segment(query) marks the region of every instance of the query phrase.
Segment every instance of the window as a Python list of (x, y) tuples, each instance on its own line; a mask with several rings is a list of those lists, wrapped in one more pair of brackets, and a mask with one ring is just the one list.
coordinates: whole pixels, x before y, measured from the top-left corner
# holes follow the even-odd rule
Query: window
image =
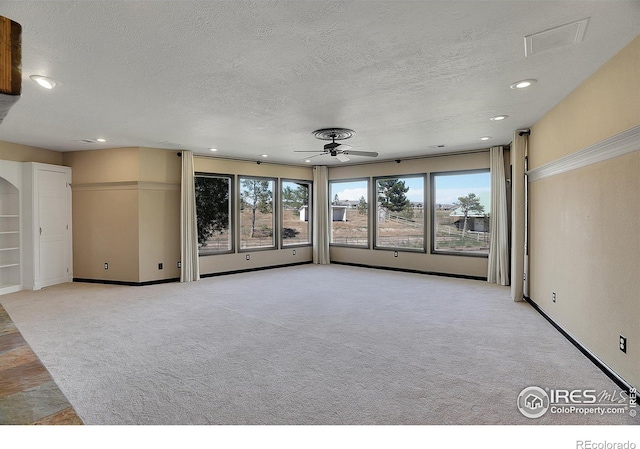
[(232, 229), (231, 225), (232, 209), (231, 194), (232, 176), (199, 174), (195, 178), (195, 189), (197, 224), (199, 256), (233, 251)]
[(282, 240), (282, 246), (303, 245), (311, 244), (311, 206), (310, 201), (311, 183), (308, 181), (293, 181), (283, 180), (281, 193), (282, 213), (282, 228), (281, 232)]
[(375, 247), (381, 248), (417, 250), (424, 250), (424, 176), (405, 176), (401, 177), (377, 178), (375, 182), (377, 195)]
[(445, 173), (432, 174), (433, 215), (433, 252), (470, 255), (488, 255), (489, 247), (489, 222), (491, 191), (490, 172), (486, 170)]
[(270, 248), (275, 247), (274, 224), (274, 193), (275, 179), (248, 177), (239, 177), (240, 204), (240, 249), (259, 248)]
[(351, 181), (336, 181), (330, 183), (330, 198), (331, 244), (368, 247), (368, 180), (353, 180)]

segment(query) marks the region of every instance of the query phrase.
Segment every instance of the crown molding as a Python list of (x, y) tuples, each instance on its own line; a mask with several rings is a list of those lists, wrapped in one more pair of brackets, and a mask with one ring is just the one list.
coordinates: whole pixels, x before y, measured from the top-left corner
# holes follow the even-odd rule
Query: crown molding
[(640, 150), (640, 126), (636, 126), (571, 154), (531, 170), (527, 171), (528, 178), (529, 182), (533, 182), (593, 164), (601, 162), (633, 152)]

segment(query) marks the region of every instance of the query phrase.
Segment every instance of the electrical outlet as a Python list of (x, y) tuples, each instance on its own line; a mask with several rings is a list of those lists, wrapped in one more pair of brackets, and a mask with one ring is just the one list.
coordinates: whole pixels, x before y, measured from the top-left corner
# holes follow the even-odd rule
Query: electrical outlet
[(296, 255), (296, 251), (294, 248), (292, 251), (292, 255), (296, 256), (294, 255)]
[(161, 270), (163, 269), (163, 263), (158, 263), (158, 269)]
[(178, 261), (177, 264), (177, 268), (181, 268), (181, 261)]
[(104, 265), (104, 269), (107, 270), (108, 270), (109, 266), (108, 268), (108, 263), (105, 262)]
[(394, 251), (394, 257), (398, 257), (398, 251)]
[(246, 254), (246, 260), (250, 260), (250, 254)]
[(557, 292), (552, 292), (552, 302), (555, 303), (556, 303), (556, 298), (557, 300), (556, 293)]
[(625, 336), (621, 335), (619, 337), (619, 349), (624, 353), (628, 352), (627, 351), (627, 340)]

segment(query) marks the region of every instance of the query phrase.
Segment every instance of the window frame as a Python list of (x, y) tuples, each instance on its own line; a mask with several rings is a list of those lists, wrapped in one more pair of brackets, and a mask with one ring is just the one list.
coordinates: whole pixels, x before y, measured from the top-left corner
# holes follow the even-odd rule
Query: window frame
[[(329, 241), (329, 245), (339, 247), (365, 249), (371, 249), (371, 202), (369, 198), (371, 195), (371, 177), (362, 177), (360, 178), (353, 178), (329, 180), (328, 191), (328, 202), (327, 204), (329, 208), (329, 232), (330, 236)], [(362, 245), (349, 244), (345, 243), (333, 243), (333, 218), (332, 220), (333, 213), (331, 208), (333, 200), (332, 185), (339, 183), (362, 182), (362, 181), (366, 182), (367, 197), (367, 203), (368, 205), (366, 217), (367, 221), (366, 244)]]
[[(416, 173), (414, 174), (405, 174), (382, 176), (377, 176), (372, 179), (372, 188), (375, 195), (375, 211), (373, 215), (373, 249), (387, 251), (396, 251), (418, 253), (426, 253), (428, 237), (427, 236), (427, 207), (425, 207), (427, 204), (427, 177), (425, 173)], [(378, 225), (379, 221), (378, 206), (378, 191), (377, 182), (380, 180), (402, 179), (403, 178), (421, 178), (423, 185), (422, 209), (423, 217), (422, 244), (422, 248), (414, 248), (387, 246), (381, 246), (378, 242)]]
[[(436, 177), (441, 176), (449, 176), (487, 173), (491, 174), (490, 168), (487, 168), (460, 170), (437, 172), (430, 173), (430, 210), (431, 218), (430, 223), (431, 227), (430, 250), (430, 254), (437, 255), (444, 255), (468, 257), (483, 258), (488, 258), (489, 254), (460, 251), (440, 250), (436, 249), (436, 217), (435, 208), (437, 203), (436, 200)], [(489, 186), (491, 190), (491, 182)], [(492, 212), (489, 209), (489, 214)]]
[[(236, 199), (237, 221), (238, 224), (236, 236), (237, 242), (237, 253), (243, 253), (278, 249), (279, 230), (277, 225), (278, 220), (277, 218), (278, 214), (277, 209), (279, 203), (278, 186), (278, 178), (261, 176), (247, 175), (237, 175), (236, 185), (237, 191)], [(272, 245), (268, 246), (242, 248), (242, 222), (241, 218), (242, 210), (242, 179), (253, 179), (261, 181), (273, 181), (272, 198)]]
[(225, 178), (229, 180), (229, 197), (228, 201), (229, 205), (229, 238), (230, 248), (223, 251), (215, 251), (208, 254), (200, 254), (200, 248), (198, 248), (198, 257), (204, 257), (215, 256), (223, 254), (231, 254), (236, 252), (235, 224), (236, 226), (235, 217), (235, 193), (236, 175), (232, 174), (201, 172), (194, 172), (194, 184), (196, 177), (221, 178)]
[[(313, 221), (314, 217), (313, 212), (313, 181), (308, 180), (284, 178), (280, 178), (279, 189), (279, 235), (280, 248), (284, 249), (313, 246)], [(291, 243), (289, 244), (285, 243), (284, 234), (284, 214), (283, 195), (284, 183), (296, 183), (308, 185), (309, 192), (307, 212), (308, 214), (308, 233), (309, 239), (307, 243)]]

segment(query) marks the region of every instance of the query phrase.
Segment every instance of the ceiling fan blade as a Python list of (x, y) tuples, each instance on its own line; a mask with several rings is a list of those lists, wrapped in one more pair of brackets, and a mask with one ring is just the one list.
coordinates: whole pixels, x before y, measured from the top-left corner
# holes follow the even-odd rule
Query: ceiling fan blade
[(373, 157), (377, 157), (378, 155), (378, 153), (377, 152), (357, 151), (345, 151), (344, 154), (346, 154), (358, 156)]
[[(303, 153), (316, 153), (319, 151), (317, 150), (295, 150), (292, 152)], [(325, 153), (320, 153), (323, 154)]]
[(320, 156), (326, 155), (328, 153), (320, 153), (310, 156), (308, 156), (299, 160), (306, 160)]
[(346, 153), (340, 153), (335, 156), (340, 162), (346, 162), (350, 160), (345, 154)]

